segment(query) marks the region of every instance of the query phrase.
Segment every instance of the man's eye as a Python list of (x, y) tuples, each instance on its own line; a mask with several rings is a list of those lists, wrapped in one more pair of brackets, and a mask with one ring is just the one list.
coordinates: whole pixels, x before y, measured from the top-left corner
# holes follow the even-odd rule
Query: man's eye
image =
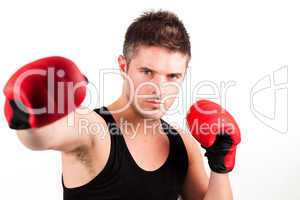
[(143, 70), (143, 73), (146, 75), (151, 75), (153, 73), (149, 70)]
[(168, 78), (173, 79), (178, 79), (180, 77), (176, 74), (172, 74), (168, 76), (170, 77)]

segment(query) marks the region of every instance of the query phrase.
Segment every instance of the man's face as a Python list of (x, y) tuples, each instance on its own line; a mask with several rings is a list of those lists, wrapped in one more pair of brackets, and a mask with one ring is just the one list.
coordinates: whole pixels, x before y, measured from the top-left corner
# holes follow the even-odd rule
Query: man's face
[(146, 46), (141, 46), (131, 60), (127, 74), (129, 80), (125, 80), (125, 92), (128, 99), (131, 99), (130, 104), (142, 117), (146, 118), (157, 119), (161, 118), (174, 102), (180, 90), (180, 86), (184, 78), (187, 66), (187, 62), (188, 56), (178, 52), (172, 52), (162, 47)]

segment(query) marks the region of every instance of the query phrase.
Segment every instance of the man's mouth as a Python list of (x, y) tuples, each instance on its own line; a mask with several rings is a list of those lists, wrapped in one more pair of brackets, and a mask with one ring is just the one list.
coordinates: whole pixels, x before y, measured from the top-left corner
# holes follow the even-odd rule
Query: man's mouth
[(145, 100), (146, 102), (147, 103), (153, 105), (151, 106), (159, 107), (162, 102), (160, 101), (162, 100), (154, 99), (149, 99)]

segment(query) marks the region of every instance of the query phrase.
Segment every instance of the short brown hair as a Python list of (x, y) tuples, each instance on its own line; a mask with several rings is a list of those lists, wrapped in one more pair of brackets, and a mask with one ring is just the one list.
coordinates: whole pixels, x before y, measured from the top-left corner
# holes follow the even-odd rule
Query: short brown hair
[(187, 55), (189, 60), (191, 56), (190, 43), (189, 36), (183, 24), (175, 14), (171, 12), (159, 10), (160, 11), (152, 11), (144, 12), (140, 17), (136, 18), (132, 24), (128, 28), (125, 35), (125, 39), (123, 47), (123, 53), (129, 65), (131, 59), (138, 47), (142, 45), (164, 47), (171, 51), (177, 51)]

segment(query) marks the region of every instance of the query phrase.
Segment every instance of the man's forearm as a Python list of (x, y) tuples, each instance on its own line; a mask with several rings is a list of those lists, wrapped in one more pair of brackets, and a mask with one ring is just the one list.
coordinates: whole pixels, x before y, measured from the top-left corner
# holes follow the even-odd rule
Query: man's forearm
[(233, 199), (232, 192), (229, 179), (228, 174), (226, 174), (216, 173), (212, 171), (210, 177), (208, 189), (206, 194), (204, 198), (204, 200), (231, 200)]

